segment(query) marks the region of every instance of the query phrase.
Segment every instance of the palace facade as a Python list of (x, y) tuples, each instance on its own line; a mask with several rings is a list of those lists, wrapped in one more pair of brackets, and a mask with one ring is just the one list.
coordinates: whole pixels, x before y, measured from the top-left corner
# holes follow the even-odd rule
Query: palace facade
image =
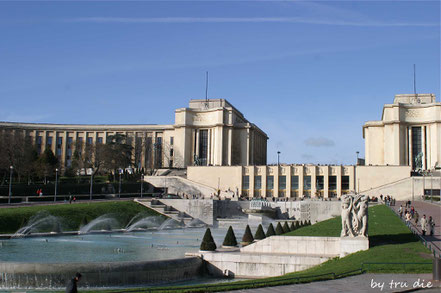
[(126, 136), (127, 142), (132, 145), (134, 166), (138, 168), (168, 168), (172, 167), (183, 168), (191, 165), (206, 166), (259, 165), (266, 164), (268, 136), (258, 127), (246, 119), (243, 114), (225, 99), (209, 99), (207, 100), (190, 100), (189, 107), (175, 109), (175, 123), (170, 125), (156, 125), (152, 124), (140, 125), (83, 125), (32, 123), (8, 122), (0, 122), (0, 131), (11, 131), (25, 136), (34, 144), (38, 152), (42, 152), (47, 148), (51, 149), (58, 158), (62, 169), (70, 167), (76, 146), (83, 148), (85, 144), (93, 144), (106, 143), (109, 136), (120, 134)]

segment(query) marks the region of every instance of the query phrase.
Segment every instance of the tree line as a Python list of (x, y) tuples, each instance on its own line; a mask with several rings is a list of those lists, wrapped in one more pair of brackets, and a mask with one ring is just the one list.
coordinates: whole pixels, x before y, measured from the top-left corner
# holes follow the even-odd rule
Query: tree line
[[(70, 166), (61, 168), (59, 160), (50, 148), (46, 147), (42, 152), (39, 152), (36, 145), (32, 142), (30, 137), (26, 137), (21, 133), (9, 131), (0, 131), (0, 171), (2, 175), (0, 185), (6, 184), (9, 180), (10, 166), (13, 166), (14, 182), (24, 182), (29, 183), (37, 181), (45, 181), (49, 178), (55, 178), (56, 168), (60, 171), (59, 175), (63, 175), (69, 177), (73, 177), (85, 174), (86, 170), (92, 170), (93, 175), (109, 175), (109, 178), (116, 179), (120, 169), (133, 168), (137, 174), (147, 174), (152, 173), (154, 168), (162, 167), (157, 162), (153, 163), (152, 168), (145, 170), (139, 166), (141, 151), (144, 146), (137, 145), (133, 147), (128, 139), (126, 135), (118, 134), (108, 136), (106, 143), (88, 143), (77, 139), (74, 143)], [(161, 150), (165, 159), (171, 154), (169, 148), (161, 145)]]

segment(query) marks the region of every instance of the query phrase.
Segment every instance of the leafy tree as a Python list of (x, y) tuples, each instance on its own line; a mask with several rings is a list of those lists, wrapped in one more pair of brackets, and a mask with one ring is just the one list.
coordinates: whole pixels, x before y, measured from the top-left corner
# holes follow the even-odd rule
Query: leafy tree
[(271, 236), (276, 235), (274, 228), (272, 224), (271, 222), (268, 228), (266, 233), (266, 237), (270, 237)]
[(225, 237), (223, 242), (223, 246), (237, 246), (237, 240), (232, 227), (230, 226)]
[(261, 224), (260, 223), (257, 229), (255, 234), (254, 239), (259, 240), (266, 238), (263, 228)]
[(243, 236), (242, 238), (242, 242), (246, 245), (247, 245), (253, 242), (254, 240), (253, 236), (250, 229), (249, 225), (247, 225)]
[(280, 223), (279, 221), (278, 223), (275, 230), (276, 235), (280, 235), (284, 234), (284, 231), (281, 224)]
[(283, 226), (283, 229), (284, 233), (287, 233), (291, 231), (289, 227), (287, 222), (285, 222)]
[(215, 251), (217, 247), (212, 236), (210, 228), (207, 228), (200, 246), (200, 250), (205, 251)]
[(57, 168), (58, 164), (58, 160), (50, 148), (46, 148), (42, 155), (38, 158), (37, 163), (36, 161), (37, 166), (36, 170), (39, 177), (44, 177), (44, 181), (46, 184), (46, 180), (47, 176), (52, 176), (55, 172), (56, 167)]

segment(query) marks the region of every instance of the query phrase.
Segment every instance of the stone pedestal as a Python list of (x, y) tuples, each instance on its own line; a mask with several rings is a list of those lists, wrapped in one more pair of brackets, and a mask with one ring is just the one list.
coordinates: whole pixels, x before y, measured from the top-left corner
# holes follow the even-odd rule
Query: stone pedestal
[(349, 254), (364, 250), (368, 250), (369, 248), (369, 241), (367, 237), (361, 236), (357, 236), (359, 237), (341, 237), (340, 240), (340, 257), (343, 257)]

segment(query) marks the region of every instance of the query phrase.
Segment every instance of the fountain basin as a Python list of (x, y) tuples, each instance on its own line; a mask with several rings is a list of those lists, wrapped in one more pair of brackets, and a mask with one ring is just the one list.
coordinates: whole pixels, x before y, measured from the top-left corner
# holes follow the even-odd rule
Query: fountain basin
[(192, 279), (201, 275), (203, 263), (202, 259), (195, 257), (189, 257), (177, 259), (154, 261), (103, 262), (99, 263), (34, 263), (0, 262), (0, 288), (15, 288), (19, 289), (36, 288), (63, 288), (75, 274), (77, 272), (81, 272), (83, 276), (80, 283), (81, 287), (93, 287), (132, 286)]

